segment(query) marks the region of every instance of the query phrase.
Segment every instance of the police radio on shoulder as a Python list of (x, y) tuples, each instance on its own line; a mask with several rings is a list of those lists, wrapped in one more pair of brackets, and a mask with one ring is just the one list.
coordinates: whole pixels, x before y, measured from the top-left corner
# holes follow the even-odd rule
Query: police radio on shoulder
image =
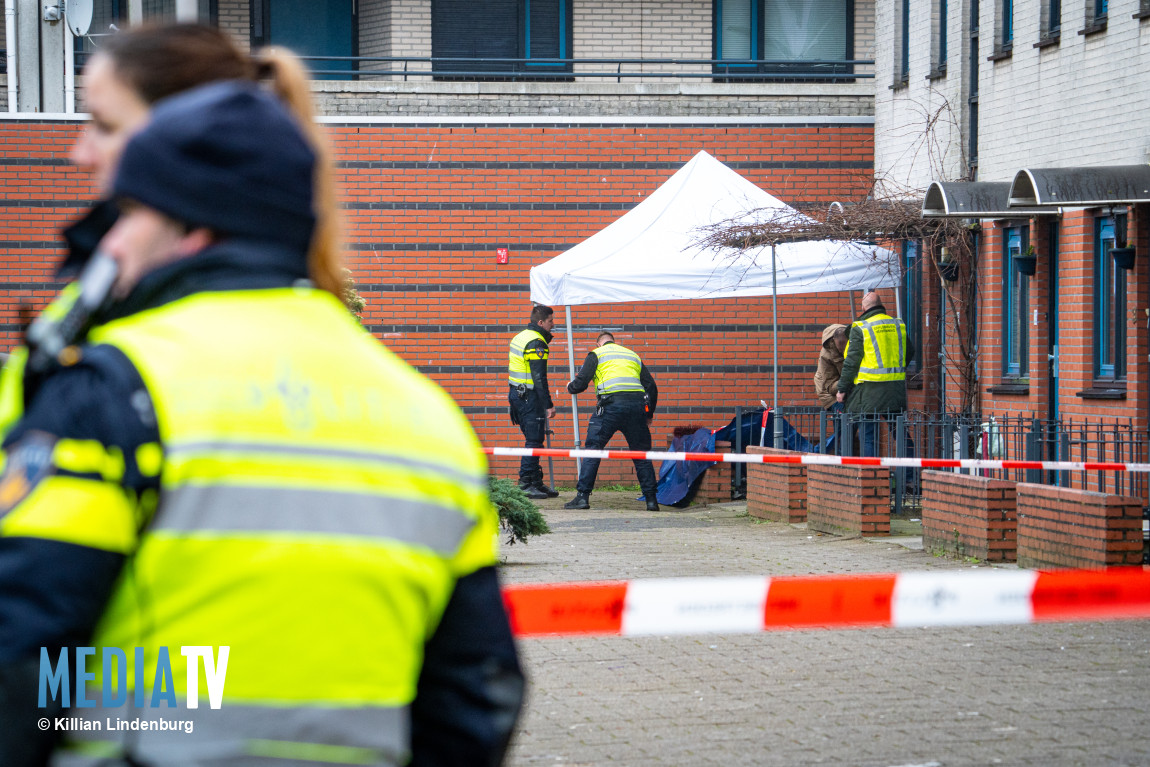
[(102, 251), (97, 251), (91, 258), (78, 279), (79, 290), (74, 302), (65, 313), (56, 317), (43, 313), (33, 321), (26, 334), (26, 340), (29, 350), (28, 369), (34, 373), (45, 373), (54, 363), (65, 348), (80, 341), (89, 328), (92, 318), (109, 301), (118, 273), (118, 267), (115, 261)]

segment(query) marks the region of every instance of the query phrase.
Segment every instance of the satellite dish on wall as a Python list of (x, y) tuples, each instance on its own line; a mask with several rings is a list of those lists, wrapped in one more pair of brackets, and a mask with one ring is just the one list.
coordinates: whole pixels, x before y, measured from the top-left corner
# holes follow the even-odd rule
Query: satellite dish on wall
[(88, 33), (93, 18), (93, 0), (65, 0), (64, 5), (66, 23), (75, 37), (82, 37)]

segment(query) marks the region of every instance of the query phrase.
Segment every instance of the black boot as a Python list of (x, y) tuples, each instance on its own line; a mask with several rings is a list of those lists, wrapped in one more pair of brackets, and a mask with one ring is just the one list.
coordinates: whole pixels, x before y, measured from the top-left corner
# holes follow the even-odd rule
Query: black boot
[(659, 511), (660, 507), (654, 494), (645, 496), (646, 502), (646, 511)]
[(589, 509), (589, 493), (584, 493), (577, 490), (575, 497), (564, 505), (564, 509), (581, 510)]
[(555, 490), (540, 481), (535, 486), (535, 488), (544, 492), (550, 498), (558, 497), (559, 493)]
[(521, 487), (521, 488), (528, 498), (534, 500), (543, 500), (554, 496), (549, 495), (545, 489), (537, 485), (530, 485), (532, 486)]

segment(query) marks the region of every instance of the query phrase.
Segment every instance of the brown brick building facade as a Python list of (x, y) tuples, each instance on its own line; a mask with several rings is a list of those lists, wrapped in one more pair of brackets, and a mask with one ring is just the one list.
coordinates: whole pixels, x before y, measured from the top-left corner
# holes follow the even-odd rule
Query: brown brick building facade
[[(330, 117), (326, 127), (333, 142), (344, 208), (347, 260), (367, 305), (363, 324), (392, 349), (444, 386), (464, 409), (485, 444), (518, 445), (523, 438), (507, 418), (505, 373), (508, 341), (525, 323), (530, 309), (529, 269), (587, 238), (628, 211), (703, 148), (753, 182), (791, 205), (821, 205), (854, 197), (872, 170), (872, 127), (864, 120), (762, 118), (755, 121), (530, 121), (477, 122), (345, 121)], [(653, 428), (654, 445), (666, 446), (676, 425), (724, 426), (738, 406), (770, 399), (772, 342), (770, 298), (589, 306), (573, 308), (576, 366), (590, 349), (599, 330), (607, 327), (644, 357), (660, 386), (659, 414)], [(22, 324), (62, 286), (52, 275), (60, 250), (59, 228), (81, 214), (95, 193), (87, 176), (65, 160), (81, 121), (0, 120), (0, 169), (6, 186), (0, 224), (0, 350), (17, 343)], [(851, 302), (844, 293), (786, 297), (779, 301), (780, 404), (809, 405), (820, 331), (826, 323), (850, 321)], [(570, 402), (562, 387), (569, 378), (563, 311), (552, 347), (551, 385), (559, 410), (554, 444), (572, 445)], [(634, 481), (630, 463), (604, 462), (600, 481)], [(572, 480), (574, 467), (567, 461), (556, 461), (557, 480)], [(593, 401), (586, 393), (579, 402), (583, 426)], [(496, 265), (496, 247), (510, 249), (509, 264)], [(514, 462), (498, 459), (497, 470), (509, 474)]]

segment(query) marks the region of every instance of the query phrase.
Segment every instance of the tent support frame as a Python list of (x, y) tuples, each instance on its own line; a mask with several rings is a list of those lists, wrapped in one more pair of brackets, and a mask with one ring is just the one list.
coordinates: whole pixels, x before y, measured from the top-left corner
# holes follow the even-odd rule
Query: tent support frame
[[(570, 377), (573, 381), (576, 374), (574, 355), (572, 317), (571, 306), (565, 306), (566, 328)], [(572, 394), (571, 399), (573, 418), (574, 448), (578, 450), (580, 446), (580, 426), (576, 395)], [(576, 457), (576, 466), (577, 474), (581, 472), (581, 460)]]

